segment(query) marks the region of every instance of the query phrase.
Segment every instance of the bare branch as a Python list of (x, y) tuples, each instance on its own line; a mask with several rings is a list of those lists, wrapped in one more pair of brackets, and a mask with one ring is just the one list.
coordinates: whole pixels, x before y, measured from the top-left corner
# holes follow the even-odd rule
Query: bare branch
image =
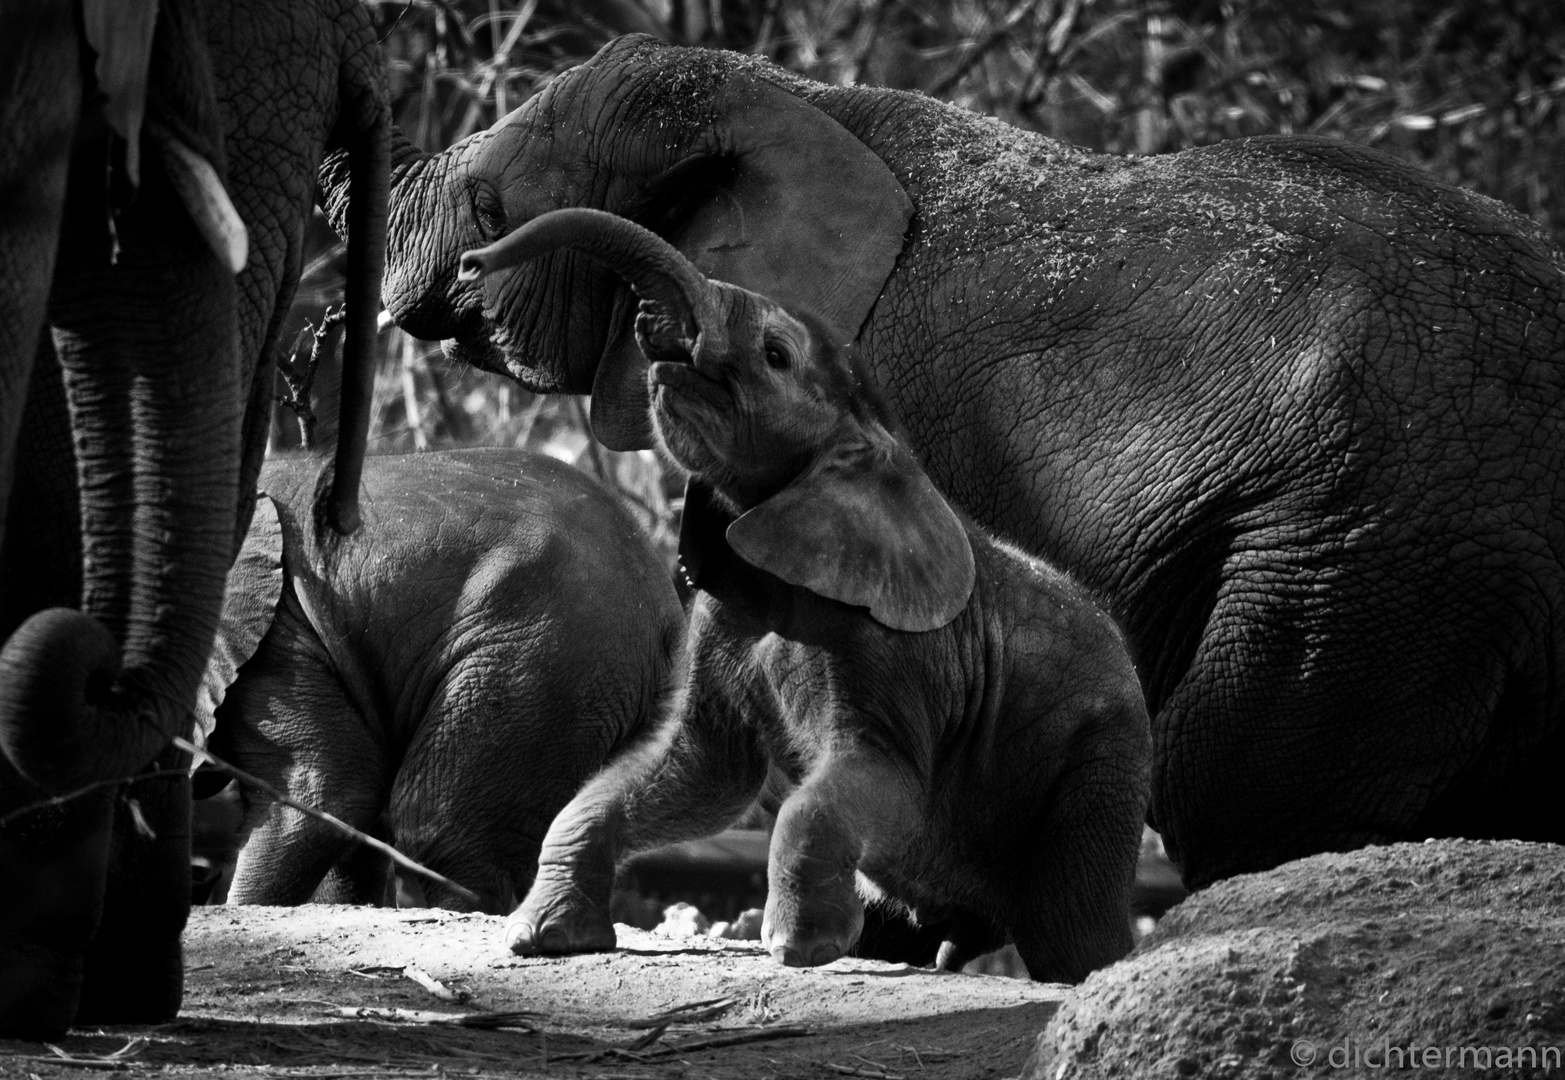
[(481, 904), (481, 898), (474, 892), (406, 856), (390, 845), (358, 830), (335, 816), (294, 799), (265, 781), (220, 759), (186, 739), (177, 736), (172, 739), (173, 745), (229, 773), (244, 783), (265, 792), (284, 805), (323, 822), (392, 859), (397, 865), (431, 880), (471, 903)]

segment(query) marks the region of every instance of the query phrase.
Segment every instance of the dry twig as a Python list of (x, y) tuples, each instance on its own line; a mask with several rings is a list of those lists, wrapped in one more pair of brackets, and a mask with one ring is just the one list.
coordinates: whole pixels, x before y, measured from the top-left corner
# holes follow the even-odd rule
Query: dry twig
[(687, 1003), (643, 1018), (625, 1022), (622, 1026), (633, 1029), (651, 1028), (667, 1025), (671, 1023), (693, 1023), (712, 1018), (724, 1012), (738, 1000), (732, 996)]
[(284, 805), (322, 821), (392, 859), (396, 864), (435, 882), (474, 904), (482, 903), (477, 894), (415, 861), (388, 844), (358, 830), (331, 814), (294, 799), (270, 784), (220, 759), (186, 739), (177, 736), (171, 741), (175, 746), (231, 774), (242, 782), (267, 793)]
[(341, 1006), (332, 1008), (332, 1014), (347, 1019), (379, 1020), (389, 1022), (461, 1027), (484, 1030), (513, 1029), (529, 1033), (536, 1031), (534, 1022), (543, 1018), (543, 1014), (525, 1010), (460, 1014), (439, 1013), (430, 1011), (366, 1006)]

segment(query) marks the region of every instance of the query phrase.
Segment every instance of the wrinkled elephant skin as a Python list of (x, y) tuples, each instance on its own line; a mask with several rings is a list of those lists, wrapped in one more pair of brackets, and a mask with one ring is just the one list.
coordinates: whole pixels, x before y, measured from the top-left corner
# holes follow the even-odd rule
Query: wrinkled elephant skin
[(634, 353), (634, 299), (612, 271), (565, 251), (469, 282), (459, 278), (460, 257), (553, 208), (590, 206), (650, 225), (715, 278), (753, 289), (856, 345), (936, 487), (978, 523), (1071, 571), (1123, 625), (1153, 717), (1152, 818), (1192, 886), (1324, 850), (1439, 834), (1565, 840), (1565, 805), (1551, 793), (1565, 764), (1565, 703), (1552, 673), (1565, 661), (1565, 637), (1553, 616), (1565, 594), (1565, 260), (1536, 225), (1491, 200), (1446, 185), (1377, 151), (1315, 137), (1255, 137), (1147, 159), (1095, 155), (914, 94), (812, 83), (753, 58), (623, 38), (493, 126), (438, 157), (396, 150), (385, 301), (405, 328), (539, 389), (595, 393), (594, 425), (608, 440), (645, 440), (644, 360)]
[[(28, 813), (0, 831), (0, 1032), (53, 1038), (71, 1022), (157, 1021), (174, 1016), (183, 990), (179, 938), (189, 904), (190, 796), (183, 755), (160, 748), (185, 727), (215, 630), (225, 575), (248, 519), (272, 402), (271, 347), (299, 274), (301, 224), (310, 212), (318, 163), (327, 145), (350, 150), (342, 220), (352, 225), (349, 353), (337, 471), (323, 498), (323, 518), (339, 530), (353, 524), (374, 333), (385, 210), (385, 155), (390, 126), (377, 45), (366, 12), (348, 0), (234, 6), (201, 0), (27, 5), (0, 16), (0, 37), (24, 59), (8, 65), (0, 112), (23, 117), (0, 157), (8, 204), (0, 214), (0, 278), (33, 290), (26, 300), (0, 294), (0, 371), (0, 492), (8, 523), (0, 550), (0, 735), (0, 813), (28, 806), (63, 788), (152, 769), (156, 774), (62, 812)], [(95, 93), (83, 108), (77, 54), (94, 56)], [(264, 59), (280, 82), (269, 91), (250, 66)]]
[[(365, 473), (366, 529), (324, 551), (308, 526), (319, 463), (309, 457), (268, 463), (261, 477), (262, 499), (234, 570), (198, 716), (217, 729), (209, 745), (222, 756), (282, 789), (394, 844), (405, 853), (480, 895), (484, 911), (509, 913), (532, 881), (540, 839), (556, 813), (617, 748), (650, 727), (684, 624), (668, 570), (631, 516), (595, 480), (549, 457), (510, 450), (472, 450), (370, 458)], [(384, 895), (385, 864), (361, 855), (340, 833), (246, 788), (246, 833), (228, 902), (298, 905), (315, 895), (340, 902), (373, 902)], [(405, 880), (402, 899), (461, 908), (472, 905), (434, 884)]]

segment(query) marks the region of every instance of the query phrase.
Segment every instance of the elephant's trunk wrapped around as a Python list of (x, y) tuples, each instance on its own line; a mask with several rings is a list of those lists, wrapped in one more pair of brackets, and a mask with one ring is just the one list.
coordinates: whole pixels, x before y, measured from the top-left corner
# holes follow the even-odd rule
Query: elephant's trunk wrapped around
[(629, 281), (642, 300), (666, 308), (687, 325), (692, 319), (698, 332), (720, 327), (711, 303), (709, 283), (699, 270), (673, 246), (623, 218), (595, 209), (573, 208), (554, 212), (533, 220), (494, 244), (462, 254), (460, 281), (476, 281), (486, 275), (528, 262), (560, 249), (582, 252)]

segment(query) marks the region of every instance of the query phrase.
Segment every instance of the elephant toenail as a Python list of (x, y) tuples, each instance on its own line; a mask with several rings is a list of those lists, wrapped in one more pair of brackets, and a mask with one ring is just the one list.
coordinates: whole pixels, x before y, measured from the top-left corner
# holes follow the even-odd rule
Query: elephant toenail
[(788, 967), (800, 967), (807, 966), (801, 953), (790, 946), (784, 945), (776, 945), (771, 948), (771, 953), (776, 961)]
[(530, 923), (518, 923), (511, 934), (510, 941), (510, 949), (514, 954), (523, 955), (528, 955), (538, 951), (538, 943), (535, 929)]
[(818, 946), (811, 952), (810, 966), (820, 966), (831, 962), (839, 958), (842, 954), (842, 949), (834, 943), (826, 943)]
[(563, 929), (557, 928), (550, 928), (543, 931), (537, 938), (540, 950), (545, 953), (564, 953), (570, 951), (570, 944), (569, 937)]

